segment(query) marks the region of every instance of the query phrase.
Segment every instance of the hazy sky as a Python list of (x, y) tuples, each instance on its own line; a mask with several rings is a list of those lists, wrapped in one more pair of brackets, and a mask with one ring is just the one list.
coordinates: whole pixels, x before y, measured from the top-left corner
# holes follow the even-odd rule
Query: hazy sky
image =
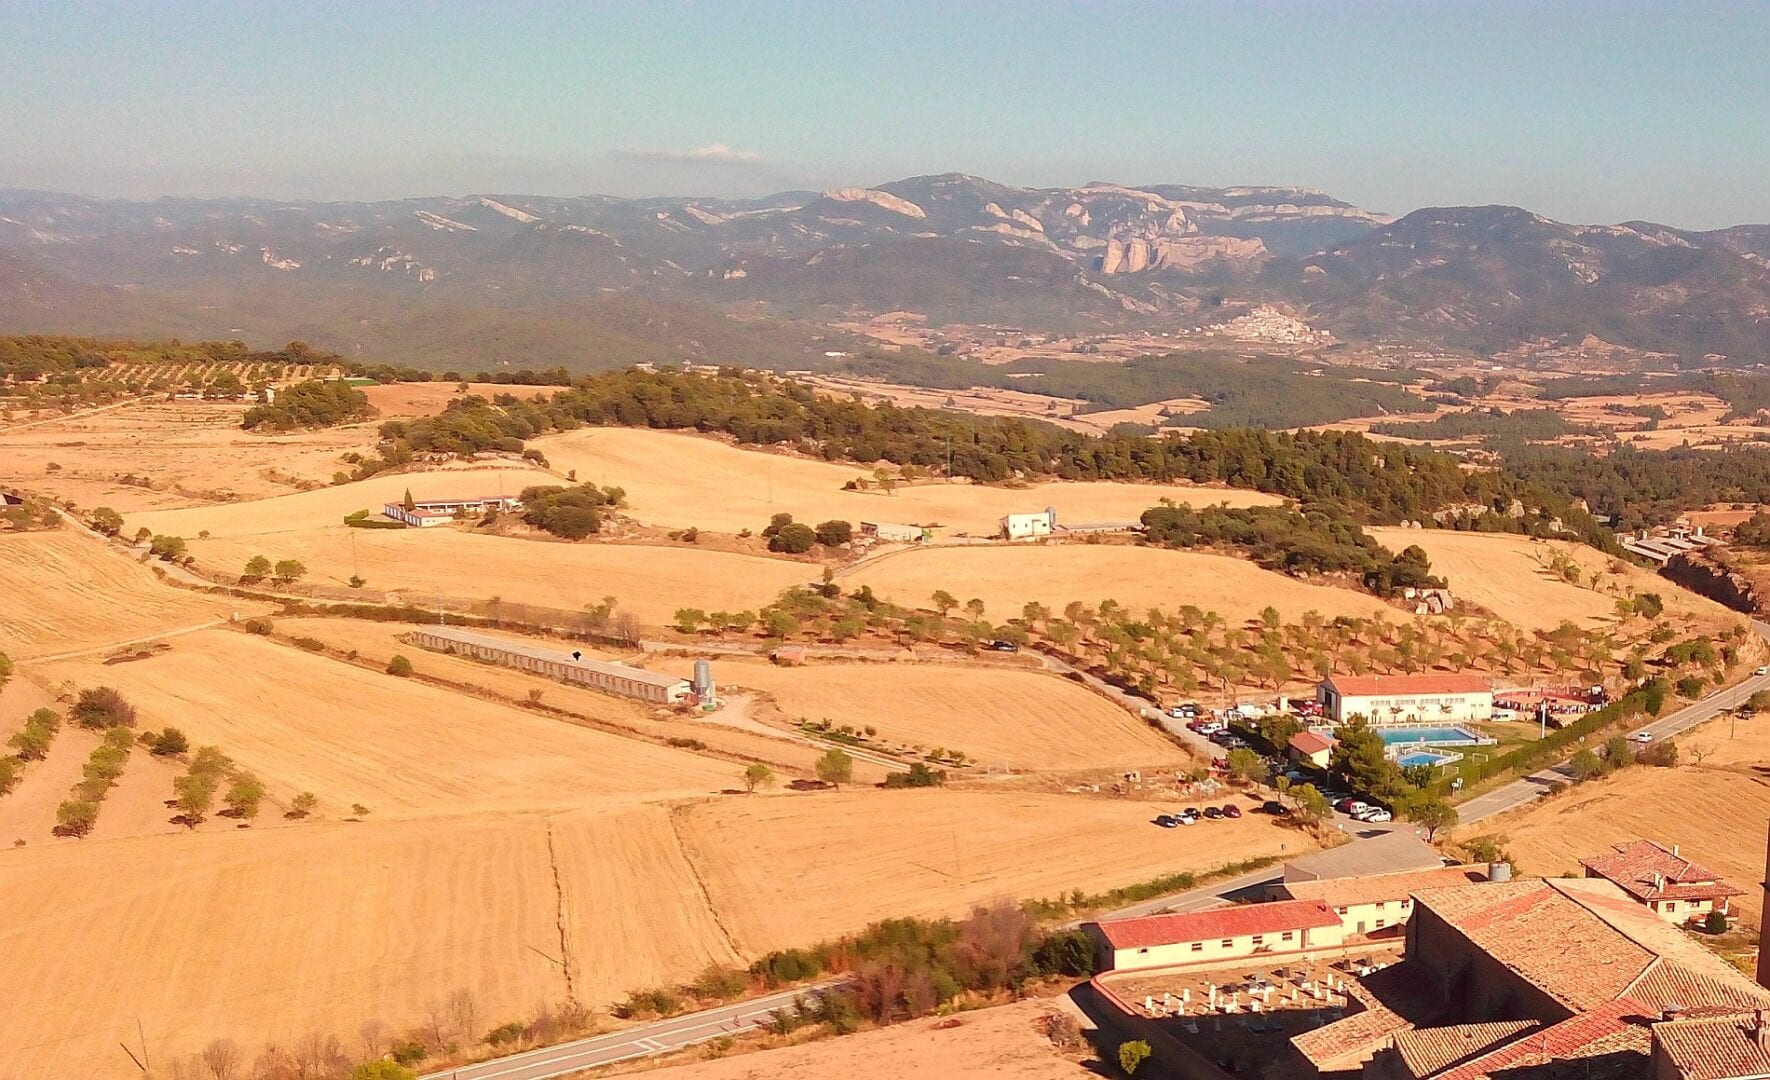
[(1515, 203), (1564, 220), (1599, 222), (1644, 218), (1697, 228), (1770, 218), (1770, 4), (1577, 2), (995, 3), (976, 2), (613, 4), (314, 2), (112, 4), (0, 0), (0, 184), (115, 196), (236, 195), (341, 199), (478, 192), (744, 195), (958, 170), (1025, 185), (1086, 182), (1304, 185), (1389, 213), (1435, 204)]

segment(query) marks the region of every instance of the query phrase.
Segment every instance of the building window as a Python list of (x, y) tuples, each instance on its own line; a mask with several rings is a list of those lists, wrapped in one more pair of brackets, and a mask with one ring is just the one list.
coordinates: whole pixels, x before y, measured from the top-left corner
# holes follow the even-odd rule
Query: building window
[(1190, 947), (1192, 952), (1202, 952), (1204, 947), (1202, 942), (1193, 942)]
[(1375, 909), (1378, 911), (1384, 911), (1386, 908), (1386, 902), (1380, 901), (1375, 904)]
[(1375, 921), (1375, 929), (1380, 930), (1386, 926), (1386, 920), (1379, 919)]
[(1233, 945), (1233, 939), (1221, 939), (1221, 947), (1226, 948), (1231, 948)]
[(1141, 947), (1137, 950), (1139, 955), (1146, 955), (1149, 951), (1148, 947)]
[(1252, 946), (1257, 947), (1261, 946), (1264, 940), (1263, 935), (1252, 935), (1251, 942)]
[(1293, 940), (1294, 934), (1292, 931), (1283, 931), (1281, 937), (1282, 941), (1288, 942)]

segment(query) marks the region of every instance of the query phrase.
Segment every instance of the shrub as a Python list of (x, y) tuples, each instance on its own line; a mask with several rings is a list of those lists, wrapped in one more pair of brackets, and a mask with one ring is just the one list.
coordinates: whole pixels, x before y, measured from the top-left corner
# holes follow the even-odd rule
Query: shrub
[(1711, 934), (1721, 934), (1726, 932), (1728, 928), (1727, 916), (1719, 910), (1710, 910), (1704, 918), (1704, 930)]
[(769, 539), (768, 546), (770, 551), (791, 554), (802, 554), (810, 551), (817, 539), (814, 531), (811, 527), (797, 523), (786, 524)]
[(513, 1021), (494, 1028), (488, 1032), (484, 1040), (488, 1044), (494, 1046), (500, 1046), (520, 1040), (526, 1034), (526, 1025), (519, 1021)]
[(829, 520), (816, 525), (814, 532), (817, 543), (827, 547), (840, 547), (850, 543), (853, 535), (853, 528), (850, 522), (843, 520)]
[(72, 716), (81, 727), (93, 730), (100, 730), (118, 727), (134, 727), (136, 720), (136, 712), (117, 689), (107, 687), (98, 687), (81, 691), (72, 712)]
[(1648, 745), (1640, 752), (1639, 759), (1642, 763), (1651, 766), (1670, 768), (1677, 766), (1679, 755), (1678, 746), (1674, 740), (1668, 739)]
[(944, 770), (931, 768), (921, 761), (911, 764), (907, 772), (891, 772), (887, 774), (882, 786), (889, 789), (914, 788), (942, 786), (946, 781), (948, 773)]
[(852, 781), (854, 762), (852, 756), (839, 749), (832, 748), (824, 753), (816, 762), (814, 767), (817, 778), (827, 783), (837, 784), (848, 783)]
[(60, 727), (60, 718), (54, 711), (47, 708), (40, 708), (28, 717), (22, 729), (11, 737), (8, 744), (16, 753), (17, 757), (22, 761), (40, 760), (45, 757)]
[(1152, 1052), (1148, 1043), (1141, 1040), (1134, 1040), (1119, 1044), (1117, 1055), (1118, 1064), (1126, 1076), (1134, 1076), (1149, 1058)]
[(684, 1003), (680, 994), (674, 989), (667, 987), (659, 987), (646, 990), (634, 991), (626, 1000), (615, 1007), (616, 1015), (625, 1018), (667, 1017), (681, 1011)]
[(158, 733), (144, 733), (143, 740), (152, 755), (162, 757), (185, 753), (189, 748), (189, 738), (179, 729), (170, 726)]
[(115, 536), (119, 534), (124, 524), (124, 520), (118, 512), (107, 506), (99, 506), (92, 511), (91, 520), (93, 527), (103, 534), (110, 536)]
[(410, 1039), (394, 1043), (389, 1051), (389, 1055), (395, 1063), (406, 1066), (414, 1065), (423, 1060), (428, 1055), (428, 1051), (422, 1042), (415, 1040)]
[(315, 652), (324, 652), (327, 647), (324, 641), (308, 636), (301, 636), (293, 639), (293, 644), (305, 650)]
[(707, 744), (698, 739), (689, 737), (671, 737), (666, 740), (667, 745), (671, 747), (700, 751), (707, 749)]
[(285, 816), (292, 819), (298, 819), (308, 817), (316, 811), (318, 804), (317, 796), (311, 792), (301, 792), (292, 799)]
[(83, 837), (89, 833), (96, 822), (99, 811), (98, 803), (85, 799), (69, 799), (60, 804), (57, 809), (57, 824), (54, 830), (55, 834), (61, 836)]
[(259, 635), (269, 635), (274, 628), (270, 620), (262, 618), (253, 618), (245, 621), (242, 625), (248, 632)]
[(692, 982), (692, 988), (696, 995), (704, 999), (729, 1000), (742, 994), (749, 988), (749, 980), (743, 971), (715, 964), (708, 967)]
[(402, 655), (396, 653), (390, 660), (386, 668), (386, 673), (399, 677), (409, 677), (415, 672), (410, 660)]

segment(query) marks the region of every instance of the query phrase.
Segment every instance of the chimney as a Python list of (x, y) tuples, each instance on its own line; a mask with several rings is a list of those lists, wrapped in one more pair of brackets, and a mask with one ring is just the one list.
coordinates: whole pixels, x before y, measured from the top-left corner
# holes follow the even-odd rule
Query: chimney
[(1674, 857), (1679, 857), (1680, 845), (1675, 843), (1672, 847), (1671, 852)]
[(1662, 1008), (1660, 1019), (1662, 1021), (1668, 1021), (1677, 1019), (1683, 1014), (1684, 1010), (1682, 1006), (1675, 1002), (1666, 1002)]
[[(1756, 979), (1760, 986), (1770, 988), (1770, 948), (1765, 948), (1770, 942), (1765, 929), (1770, 928), (1770, 920), (1761, 920)], [(1770, 839), (1767, 840), (1765, 876), (1761, 884), (1764, 900), (1770, 903)]]
[(1749, 1033), (1761, 1052), (1770, 1053), (1770, 1016), (1767, 1016), (1767, 1009), (1759, 1008), (1753, 1014)]

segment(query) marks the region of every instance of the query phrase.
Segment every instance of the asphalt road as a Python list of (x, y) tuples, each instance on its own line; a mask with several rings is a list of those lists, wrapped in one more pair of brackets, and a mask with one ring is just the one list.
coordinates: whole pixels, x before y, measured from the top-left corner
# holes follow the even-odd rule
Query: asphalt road
[(831, 982), (663, 1020), (633, 1028), (426, 1075), (420, 1080), (546, 1080), (589, 1068), (681, 1048), (723, 1037), (751, 1031), (761, 1026), (775, 1009), (791, 1005), (802, 993), (840, 984)]

